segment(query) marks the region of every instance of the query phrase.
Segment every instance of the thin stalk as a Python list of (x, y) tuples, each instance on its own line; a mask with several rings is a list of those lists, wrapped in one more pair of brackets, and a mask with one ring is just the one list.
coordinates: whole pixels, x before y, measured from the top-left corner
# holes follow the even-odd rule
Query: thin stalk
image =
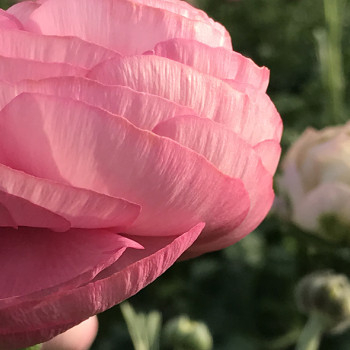
[(297, 343), (296, 350), (318, 350), (320, 343), (322, 335), (326, 327), (324, 319), (317, 313), (312, 313), (309, 318), (304, 328), (301, 333)]
[(327, 119), (333, 123), (341, 123), (345, 121), (345, 83), (343, 65), (342, 45), (344, 18), (346, 0), (323, 0), (325, 21), (325, 28), (318, 30), (315, 34), (318, 44), (318, 51), (320, 62), (323, 84), (328, 96), (327, 111)]

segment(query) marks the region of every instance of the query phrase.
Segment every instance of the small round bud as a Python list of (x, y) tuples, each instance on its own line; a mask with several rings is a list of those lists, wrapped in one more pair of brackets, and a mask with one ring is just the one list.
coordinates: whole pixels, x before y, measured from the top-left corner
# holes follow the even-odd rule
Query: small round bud
[(204, 323), (199, 322), (190, 320), (187, 316), (181, 316), (171, 320), (165, 325), (164, 332), (164, 339), (167, 345), (171, 346), (175, 349), (188, 350), (211, 350), (213, 345), (212, 337), (208, 328)]
[(334, 274), (328, 271), (311, 274), (303, 278), (299, 283), (296, 290), (296, 296), (299, 309), (303, 312), (309, 314), (315, 312), (319, 313), (326, 321), (328, 326), (328, 330), (335, 333), (342, 331), (350, 326), (350, 284), (348, 278), (344, 275), (338, 274)]

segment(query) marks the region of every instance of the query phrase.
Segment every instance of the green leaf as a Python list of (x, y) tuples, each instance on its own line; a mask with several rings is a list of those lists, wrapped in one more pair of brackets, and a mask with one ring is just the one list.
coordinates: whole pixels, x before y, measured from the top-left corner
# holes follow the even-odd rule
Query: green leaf
[(161, 325), (162, 318), (160, 313), (155, 311), (151, 312), (148, 314), (140, 313), (136, 313), (132, 306), (128, 302), (124, 302), (121, 306), (121, 310), (124, 318), (126, 322), (129, 333), (134, 346), (134, 350), (159, 350), (159, 344)]

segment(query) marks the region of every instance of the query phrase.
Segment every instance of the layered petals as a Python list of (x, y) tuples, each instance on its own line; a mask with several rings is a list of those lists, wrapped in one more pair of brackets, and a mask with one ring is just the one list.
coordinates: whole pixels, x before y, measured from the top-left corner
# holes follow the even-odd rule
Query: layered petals
[[(27, 60), (31, 60), (42, 63), (55, 63), (68, 64), (75, 67), (79, 67), (85, 69), (90, 69), (96, 65), (104, 61), (120, 55), (116, 52), (74, 37), (45, 36), (24, 31), (0, 30), (0, 55), (6, 57)], [(26, 76), (21, 76), (21, 80), (26, 79)], [(63, 71), (61, 75), (66, 75)], [(12, 65), (17, 64), (13, 61)], [(26, 2), (20, 3), (25, 4)]]
[[(32, 176), (10, 168), (0, 164), (0, 196), (13, 198), (13, 203), (8, 201), (7, 206), (0, 198), (0, 202), (8, 209), (14, 219), (16, 225), (5, 225), (0, 222), (0, 226), (20, 226), (43, 227), (58, 230), (63, 228), (54, 224), (56, 220), (51, 224), (53, 225), (48, 224), (50, 216), (54, 213), (69, 222), (69, 227), (82, 228), (107, 228), (112, 227), (119, 231), (123, 231), (126, 227), (130, 226), (139, 214), (140, 210), (139, 206), (122, 199), (115, 198), (91, 191), (73, 187)], [(35, 214), (32, 209), (28, 213), (23, 210), (23, 200), (26, 201), (35, 208), (39, 207), (50, 212), (51, 215), (45, 215), (40, 211)], [(40, 225), (39, 222), (45, 222)], [(12, 197), (16, 196), (16, 200)]]
[(251, 59), (247, 58), (236, 52), (220, 47), (211, 47), (194, 40), (189, 40), (177, 38), (162, 42), (157, 44), (153, 50), (154, 54), (171, 59), (192, 67), (203, 73), (225, 80), (232, 80), (236, 83), (247, 84), (259, 90), (266, 91), (269, 80), (269, 70), (264, 67), (258, 67)]
[(40, 7), (40, 1), (21, 1), (11, 6), (7, 11), (7, 12), (15, 17), (21, 24), (24, 29), (27, 26), (29, 19), (33, 11)]
[[(73, 288), (90, 281), (101, 271), (115, 262), (127, 248), (143, 248), (139, 244), (117, 234), (101, 230), (72, 230), (65, 232), (54, 232), (49, 230), (34, 228), (22, 228), (18, 230), (2, 228), (0, 238), (0, 250), (1, 274), (0, 293), (1, 307), (3, 302), (6, 306), (6, 299), (28, 296), (34, 292), (42, 296), (52, 289), (64, 290)], [(16, 247), (16, 256), (12, 252), (11, 247)]]
[(22, 92), (35, 92), (78, 100), (105, 110), (111, 113), (123, 116), (136, 126), (146, 130), (151, 130), (160, 122), (178, 115), (194, 114), (194, 111), (190, 108), (182, 106), (171, 101), (155, 95), (139, 92), (124, 86), (107, 86), (91, 80), (83, 78), (71, 77), (58, 77), (56, 78), (50, 78), (39, 81), (24, 81), (18, 84), (11, 84), (0, 81), (0, 109)]
[(22, 29), (23, 28), (21, 23), (19, 22), (15, 16), (13, 16), (9, 13), (1, 9), (0, 10), (0, 27), (1, 31), (5, 29), (18, 30)]
[(24, 198), (10, 194), (4, 191), (0, 191), (0, 227), (12, 227), (16, 228), (19, 226), (24, 226), (42, 228), (49, 228), (56, 231), (65, 231), (70, 229), (70, 222), (58, 214), (31, 202)]
[[(112, 49), (126, 55), (139, 54), (151, 49), (159, 42), (172, 38), (180, 37), (197, 40), (212, 46), (223, 46), (231, 49), (231, 42), (227, 32), (217, 25), (213, 25), (211, 21), (186, 17), (176, 11), (172, 11), (159, 7), (152, 7), (137, 1), (129, 0), (108, 0), (95, 2), (94, 0), (78, 0), (74, 1), (66, 0), (57, 1), (47, 0), (31, 13), (28, 20), (23, 22), (26, 30), (47, 35), (75, 36), (87, 41)], [(75, 17), (78, 12), (79, 20)]]
[[(43, 300), (40, 296), (24, 299), (15, 298), (10, 300), (4, 299), (0, 300), (0, 317), (2, 321), (2, 326), (0, 330), (0, 348), (12, 350), (47, 340), (79, 323), (93, 314), (99, 313), (131, 296), (150, 283), (160, 275), (174, 263), (184, 251), (190, 247), (203, 229), (204, 224), (198, 224), (187, 232), (177, 237), (151, 237), (137, 238), (137, 243), (142, 245), (144, 249), (126, 249), (119, 259), (98, 274), (91, 281), (76, 288), (60, 290), (53, 292)], [(108, 237), (113, 233), (105, 233), (108, 239), (119, 239)], [(82, 237), (82, 242), (86, 238)], [(87, 261), (87, 266), (91, 265)]]
[[(122, 57), (109, 60), (95, 67), (87, 76), (105, 84), (116, 84), (128, 86), (135, 90), (158, 95), (193, 109), (199, 116), (213, 120), (230, 128), (251, 144), (255, 144), (267, 139), (279, 139), (281, 135), (281, 127), (275, 127), (281, 124), (280, 116), (271, 101), (266, 94), (258, 94), (258, 101), (253, 101), (248, 95), (235, 90), (228, 84), (211, 76), (201, 73), (186, 65), (157, 56), (146, 55), (142, 56)], [(256, 123), (260, 119), (264, 121), (256, 129)], [(171, 84), (162, 84), (164, 80), (171, 81)]]
[(262, 220), (266, 215), (272, 204), (274, 196), (272, 185), (272, 176), (264, 167), (259, 156), (250, 145), (245, 142), (237, 135), (230, 130), (209, 120), (191, 116), (185, 117), (176, 117), (169, 120), (158, 125), (154, 130), (157, 134), (169, 137), (201, 154), (212, 163), (221, 171), (231, 177), (242, 179), (244, 185), (248, 192), (250, 199), (250, 209), (248, 214), (245, 219), (236, 229), (223, 232), (222, 237), (219, 238), (210, 232), (204, 232), (189, 253), (195, 252), (202, 253), (209, 249), (209, 245), (213, 249), (220, 249), (234, 243), (240, 238), (253, 230)]
[(0, 56), (0, 75), (1, 79), (7, 82), (14, 83), (27, 79), (42, 79), (50, 77), (59, 76), (83, 76), (87, 74), (87, 70), (67, 64), (61, 63), (45, 63), (37, 61), (29, 60), (18, 58), (12, 58)]
[[(139, 235), (171, 235), (182, 232), (200, 221), (206, 222), (206, 227), (214, 232), (231, 230), (238, 226), (246, 215), (249, 208), (249, 198), (241, 180), (225, 176), (198, 154), (183, 147), (167, 138), (163, 138), (135, 127), (124, 118), (116, 116), (76, 101), (35, 94), (22, 94), (10, 102), (2, 111), (0, 115), (1, 144), (0, 161), (13, 168), (24, 171), (35, 176), (89, 189), (112, 196), (126, 199), (141, 206), (142, 210), (139, 217), (127, 232)], [(207, 202), (207, 188), (212, 188), (211, 200)]]

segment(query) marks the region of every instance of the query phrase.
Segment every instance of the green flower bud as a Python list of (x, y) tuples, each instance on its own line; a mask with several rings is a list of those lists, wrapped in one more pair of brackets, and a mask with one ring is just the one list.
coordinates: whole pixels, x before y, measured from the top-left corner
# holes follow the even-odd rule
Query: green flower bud
[(309, 314), (316, 312), (322, 316), (327, 324), (327, 328), (330, 332), (337, 333), (341, 332), (350, 326), (350, 284), (348, 278), (344, 275), (338, 274), (334, 274), (328, 271), (311, 274), (303, 278), (297, 286), (296, 295), (299, 308), (302, 312)]
[(199, 322), (190, 320), (187, 316), (181, 316), (171, 320), (165, 325), (164, 332), (164, 339), (166, 344), (174, 349), (179, 350), (211, 350), (213, 346), (213, 342), (212, 337), (208, 328), (204, 323)]

